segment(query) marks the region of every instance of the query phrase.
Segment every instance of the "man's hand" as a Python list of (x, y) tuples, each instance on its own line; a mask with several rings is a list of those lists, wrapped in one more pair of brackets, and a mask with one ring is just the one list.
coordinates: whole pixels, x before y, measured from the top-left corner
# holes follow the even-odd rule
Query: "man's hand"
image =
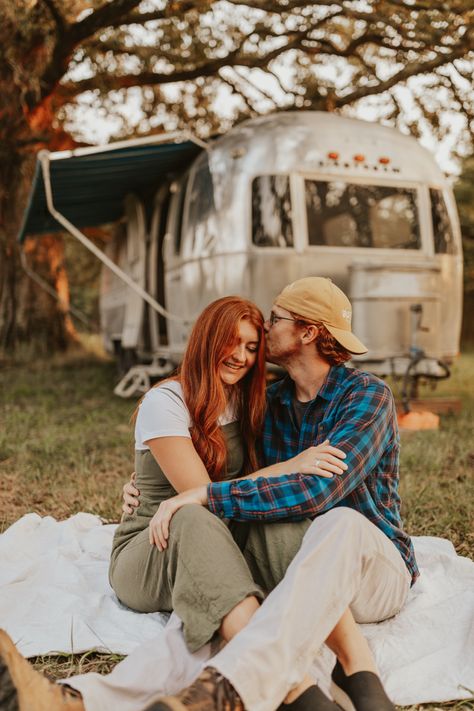
[(189, 504), (198, 504), (204, 506), (207, 504), (207, 486), (200, 486), (183, 492), (160, 503), (157, 511), (149, 523), (149, 541), (151, 545), (156, 545), (159, 551), (166, 549), (169, 536), (169, 525), (174, 514), (183, 506)]
[(125, 483), (123, 487), (123, 499), (122, 510), (124, 514), (132, 514), (139, 505), (139, 500), (140, 492), (135, 485), (136, 477), (136, 473), (133, 471), (130, 481)]
[(288, 461), (291, 465), (291, 470), (297, 472), (304, 474), (311, 474), (323, 477), (330, 478), (335, 474), (340, 475), (347, 469), (347, 465), (342, 461), (346, 456), (343, 451), (330, 445), (328, 440), (319, 445), (310, 447)]

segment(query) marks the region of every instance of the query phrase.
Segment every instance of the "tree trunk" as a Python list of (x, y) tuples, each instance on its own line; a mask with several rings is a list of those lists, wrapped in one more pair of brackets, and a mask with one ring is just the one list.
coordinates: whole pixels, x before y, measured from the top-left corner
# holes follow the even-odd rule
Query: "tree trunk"
[(34, 163), (34, 156), (22, 157), (12, 152), (2, 163), (0, 170), (1, 183), (0, 188), (0, 349), (11, 355), (26, 348), (33, 354), (45, 354), (64, 349), (75, 339), (75, 331), (68, 312), (69, 296), (67, 277), (63, 262), (63, 237), (47, 236), (29, 239), (23, 244), (28, 267), (61, 296), (59, 301), (44, 290), (23, 270), (20, 258), (20, 246), (17, 241), (17, 237), (28, 195)]
[(59, 104), (53, 99), (58, 77), (49, 86), (42, 78), (46, 69), (54, 59), (56, 44), (60, 37), (61, 16), (52, 3), (13, 3), (0, 0), (0, 129), (0, 350), (11, 354), (25, 348), (32, 353), (47, 353), (67, 347), (74, 335), (74, 330), (68, 314), (68, 292), (67, 279), (63, 264), (63, 239), (51, 236), (29, 240), (25, 245), (29, 267), (63, 296), (61, 304), (30, 278), (22, 268), (17, 237), (27, 200), (34, 168), (36, 152), (42, 148), (55, 150), (74, 147), (73, 139), (58, 127), (54, 120)]

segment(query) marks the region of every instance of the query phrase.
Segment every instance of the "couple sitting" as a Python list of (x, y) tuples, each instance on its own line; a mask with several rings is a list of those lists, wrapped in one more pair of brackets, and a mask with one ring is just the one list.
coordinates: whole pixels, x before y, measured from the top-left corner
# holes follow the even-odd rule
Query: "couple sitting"
[[(153, 644), (141, 646), (107, 676), (91, 674), (66, 680), (68, 686), (53, 685), (31, 669), (4, 633), (0, 638), (0, 709), (126, 710), (171, 711), (273, 711), (281, 704), (289, 711), (394, 710), (380, 682), (371, 652), (356, 623), (381, 621), (399, 612), (418, 573), (411, 540), (402, 528), (398, 490), (399, 443), (393, 397), (387, 386), (374, 376), (343, 366), (352, 354), (367, 351), (351, 331), (351, 305), (345, 295), (328, 279), (312, 277), (296, 281), (281, 292), (266, 323), (254, 304), (236, 297), (222, 298), (208, 306), (195, 324), (178, 376), (158, 384), (145, 395), (136, 417), (136, 487), (125, 486), (125, 515), (115, 534), (109, 580), (121, 601), (138, 611), (175, 611), (183, 625), (168, 637), (170, 656), (173, 652), (173, 634), (185, 636), (179, 660), (185, 687), (187, 660), (218, 634), (227, 644), (209, 658), (202, 674), (175, 696), (160, 697), (150, 667)], [(336, 653), (337, 661), (332, 676), (333, 702), (306, 674), (324, 641)], [(287, 377), (265, 389), (264, 358), (287, 369)]]

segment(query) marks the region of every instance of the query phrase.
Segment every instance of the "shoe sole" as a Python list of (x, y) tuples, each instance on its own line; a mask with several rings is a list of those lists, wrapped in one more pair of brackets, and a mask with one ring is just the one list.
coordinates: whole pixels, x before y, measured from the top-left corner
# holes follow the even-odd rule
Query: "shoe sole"
[(332, 696), (334, 701), (338, 704), (343, 711), (357, 711), (357, 710), (347, 693), (343, 691), (344, 690), (332, 681), (331, 680), (330, 692)]
[(0, 659), (0, 711), (19, 711), (19, 706), (17, 690), (13, 682), (9, 671), (8, 666), (1, 656)]

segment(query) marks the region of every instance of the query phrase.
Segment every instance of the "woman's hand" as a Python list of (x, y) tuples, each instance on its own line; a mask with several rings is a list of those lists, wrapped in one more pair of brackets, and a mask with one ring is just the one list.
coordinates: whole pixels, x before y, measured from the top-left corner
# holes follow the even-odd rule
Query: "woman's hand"
[(347, 469), (347, 465), (342, 461), (346, 456), (343, 451), (330, 445), (329, 440), (325, 440), (321, 445), (310, 447), (286, 462), (292, 472), (296, 472), (304, 474), (311, 474), (329, 478), (335, 474), (340, 475)]
[(122, 510), (124, 514), (132, 514), (135, 508), (139, 507), (139, 500), (140, 492), (135, 485), (136, 479), (136, 473), (133, 471), (130, 481), (125, 483), (123, 487)]
[(151, 545), (156, 545), (159, 551), (166, 549), (169, 536), (169, 528), (170, 522), (174, 514), (182, 507), (189, 504), (198, 504), (204, 506), (207, 504), (207, 486), (200, 486), (183, 492), (160, 503), (159, 507), (151, 520), (149, 524), (149, 541)]

